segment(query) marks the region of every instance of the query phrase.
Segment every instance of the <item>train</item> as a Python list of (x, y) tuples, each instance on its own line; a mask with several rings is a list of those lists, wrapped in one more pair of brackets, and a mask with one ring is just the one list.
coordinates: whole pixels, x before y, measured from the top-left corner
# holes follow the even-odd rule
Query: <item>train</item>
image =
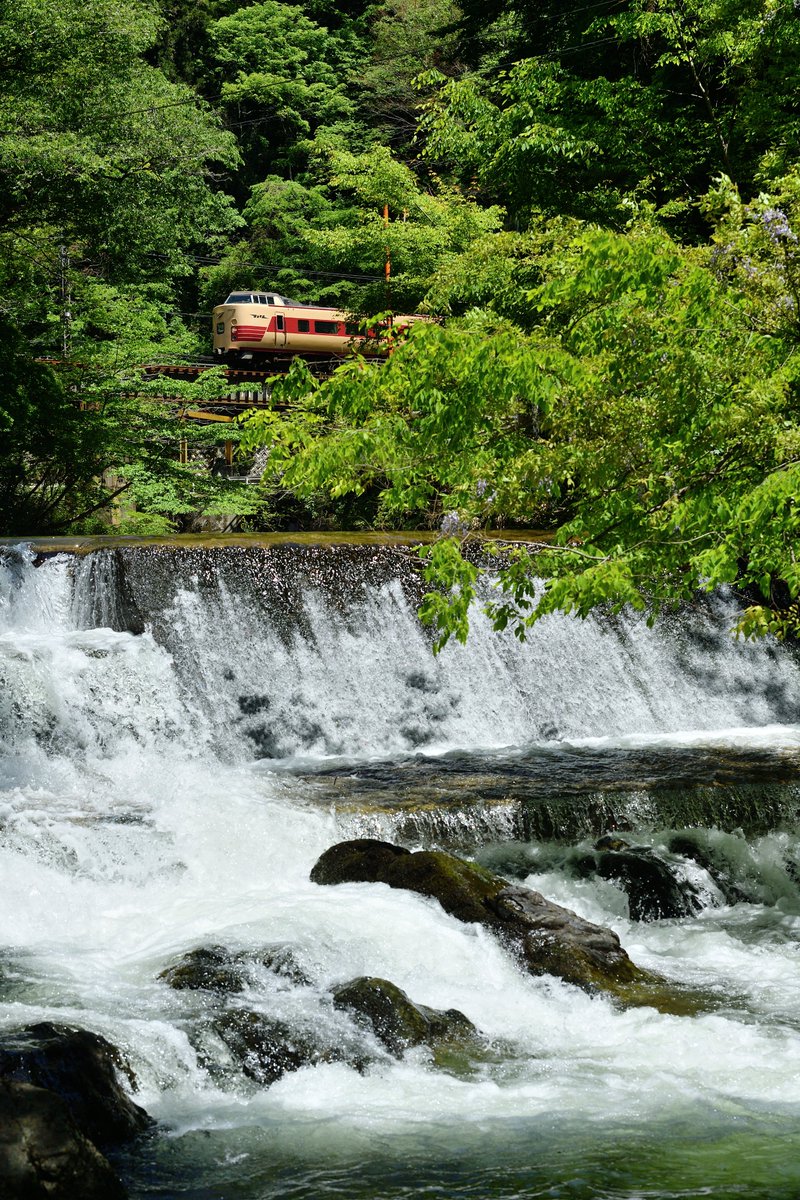
[(253, 363), (287, 355), (314, 358), (332, 358), (358, 352), (375, 358), (386, 355), (389, 347), (388, 328), (397, 329), (427, 318), (416, 315), (400, 315), (376, 323), (374, 328), (365, 330), (363, 323), (355, 322), (346, 314), (332, 308), (295, 302), (274, 291), (231, 291), (224, 303), (213, 308), (213, 356), (232, 363)]

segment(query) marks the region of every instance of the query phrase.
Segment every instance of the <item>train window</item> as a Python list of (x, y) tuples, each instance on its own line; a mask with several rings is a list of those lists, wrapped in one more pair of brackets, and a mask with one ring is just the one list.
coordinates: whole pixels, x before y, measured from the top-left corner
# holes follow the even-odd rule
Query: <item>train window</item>
[(260, 295), (256, 297), (258, 303), (263, 305), (268, 303), (267, 296)]
[(310, 324), (309, 320), (305, 319), (298, 319), (297, 326), (299, 332), (307, 333), (310, 329)]
[(346, 323), (346, 333), (348, 337), (356, 337), (362, 334), (362, 330), (359, 323)]
[(252, 295), (248, 293), (231, 293), (227, 298), (226, 303), (248, 303), (252, 302)]
[(284, 331), (284, 318), (283, 314), (277, 314), (276, 319), (276, 327), (278, 331)]
[(266, 302), (270, 305), (275, 305), (276, 301), (275, 296), (270, 294), (266, 299)]
[(314, 332), (320, 334), (337, 334), (338, 330), (338, 324), (334, 321), (316, 320), (314, 323)]

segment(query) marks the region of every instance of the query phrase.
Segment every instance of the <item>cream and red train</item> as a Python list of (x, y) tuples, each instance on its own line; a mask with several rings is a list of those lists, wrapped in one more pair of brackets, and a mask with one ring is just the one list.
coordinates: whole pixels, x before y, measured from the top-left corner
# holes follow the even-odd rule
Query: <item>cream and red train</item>
[[(213, 308), (213, 339), (214, 355), (229, 361), (253, 362), (287, 354), (328, 358), (351, 353), (356, 350), (368, 355), (379, 356), (387, 352), (386, 325), (365, 333), (363, 327), (335, 309), (297, 303), (275, 292), (235, 291), (228, 296), (225, 302)], [(424, 318), (416, 316), (393, 317), (392, 325), (396, 328)]]

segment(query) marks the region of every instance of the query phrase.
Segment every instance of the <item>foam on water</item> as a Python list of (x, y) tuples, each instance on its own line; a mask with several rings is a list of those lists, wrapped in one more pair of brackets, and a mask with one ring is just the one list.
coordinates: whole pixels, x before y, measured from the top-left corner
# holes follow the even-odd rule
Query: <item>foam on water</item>
[[(263, 1126), (330, 1144), (345, 1136), (355, 1152), (373, 1137), (391, 1140), (410, 1132), (557, 1120), (637, 1126), (704, 1114), (796, 1113), (800, 1098), (800, 902), (787, 862), (797, 861), (798, 839), (787, 830), (750, 844), (733, 834), (713, 834), (742, 883), (752, 883), (749, 901), (728, 908), (707, 878), (709, 903), (698, 918), (639, 925), (629, 920), (624, 894), (608, 881), (585, 881), (558, 870), (533, 871), (527, 883), (616, 931), (634, 959), (670, 978), (717, 994), (718, 1010), (693, 1017), (666, 1016), (648, 1008), (627, 1011), (550, 979), (528, 978), (485, 930), (453, 920), (433, 901), (378, 885), (314, 886), (308, 875), (319, 854), (343, 835), (340, 823), (280, 761), (255, 757), (267, 749), (317, 760), (335, 752), (357, 758), (460, 747), (526, 745), (551, 735), (620, 744), (711, 742), (795, 748), (799, 683), (794, 662), (771, 646), (747, 647), (728, 640), (729, 602), (696, 614), (702, 632), (673, 623), (651, 631), (638, 621), (579, 622), (550, 618), (522, 648), (479, 627), (474, 641), (434, 660), (402, 586), (389, 580), (358, 584), (349, 608), (313, 586), (305, 596), (302, 621), (280, 620), (223, 569), (215, 579), (176, 579), (140, 634), (88, 623), (85, 590), (98, 568), (58, 558), (36, 568), (20, 553), (0, 570), (0, 789), (0, 1027), (11, 1028), (47, 1018), (103, 1032), (129, 1054), (139, 1080), (141, 1104), (176, 1133)], [(328, 1027), (340, 1039), (357, 1033), (331, 1003), (330, 988), (359, 974), (388, 977), (421, 1004), (464, 1011), (488, 1039), (485, 1058), (452, 1071), (436, 1070), (422, 1049), (396, 1062), (379, 1053), (362, 1075), (339, 1063), (306, 1068), (265, 1089), (204, 1061), (195, 1034), (212, 999), (171, 990), (157, 975), (195, 945), (219, 944), (242, 950), (278, 943), (291, 945), (311, 982), (303, 986), (256, 975), (238, 1003), (297, 1023)], [(142, 564), (127, 566), (127, 585), (144, 611), (145, 578)], [(109, 602), (104, 615), (118, 626), (119, 606)]]

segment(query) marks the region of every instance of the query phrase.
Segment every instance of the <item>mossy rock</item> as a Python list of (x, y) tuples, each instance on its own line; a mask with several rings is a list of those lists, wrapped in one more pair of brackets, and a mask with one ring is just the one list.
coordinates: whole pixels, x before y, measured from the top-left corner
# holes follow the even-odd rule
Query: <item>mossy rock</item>
[(354, 1013), (358, 1018), (392, 1054), (400, 1056), (409, 1047), (425, 1044), (433, 1048), (441, 1041), (460, 1042), (477, 1037), (478, 1031), (463, 1013), (455, 1009), (442, 1011), (415, 1004), (405, 992), (390, 981), (374, 977), (360, 977), (333, 989), (333, 1003), (336, 1008)]
[(658, 978), (633, 964), (613, 931), (585, 920), (573, 912), (549, 901), (533, 890), (511, 884), (485, 868), (441, 851), (412, 851), (373, 839), (358, 839), (333, 846), (320, 857), (310, 874), (313, 881), (324, 885), (348, 882), (379, 882), (436, 899), (448, 913), (462, 921), (481, 924), (499, 936), (528, 971), (536, 975), (553, 974), (588, 991), (605, 990), (632, 1002), (634, 986), (654, 985)]
[(440, 851), (419, 851), (413, 853), (402, 847), (372, 839), (357, 839), (335, 845), (321, 855), (311, 872), (311, 881), (322, 884), (337, 884), (347, 882), (383, 882), (392, 887), (410, 890), (437, 900), (447, 912), (465, 922), (487, 923), (487, 902), (507, 886), (506, 881), (479, 865)]

